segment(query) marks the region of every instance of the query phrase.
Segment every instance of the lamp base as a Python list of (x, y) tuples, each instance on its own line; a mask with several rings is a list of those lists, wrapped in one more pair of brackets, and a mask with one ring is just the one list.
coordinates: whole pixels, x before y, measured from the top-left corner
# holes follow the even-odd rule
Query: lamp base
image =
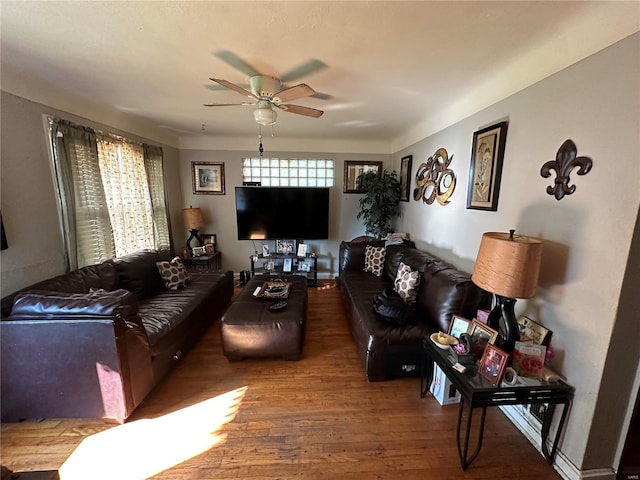
[(190, 231), (190, 235), (186, 243), (187, 248), (188, 248), (192, 256), (193, 254), (193, 248), (191, 245), (191, 243), (194, 238), (197, 240), (198, 244), (197, 246), (202, 246), (203, 242), (201, 238), (198, 234), (198, 230), (196, 229), (191, 229)]
[(519, 328), (515, 314), (514, 307), (516, 300), (507, 297), (503, 297), (496, 295), (497, 304), (490, 313), (488, 319), (488, 325), (499, 333), (495, 343), (497, 346), (507, 353), (512, 353), (515, 347), (515, 342), (520, 340)]

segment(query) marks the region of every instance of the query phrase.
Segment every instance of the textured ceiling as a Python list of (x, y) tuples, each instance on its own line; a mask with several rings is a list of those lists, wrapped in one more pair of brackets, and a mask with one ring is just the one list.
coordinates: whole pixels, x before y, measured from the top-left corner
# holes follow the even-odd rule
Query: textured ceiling
[[(640, 2), (550, 2), (304, 2), (155, 2), (4, 2), (0, 2), (1, 30), (2, 89), (61, 109), (71, 110), (69, 99), (142, 117), (153, 127), (182, 137), (251, 138), (253, 143), (258, 130), (249, 106), (205, 108), (203, 103), (233, 103), (247, 100), (235, 92), (215, 86), (207, 78), (216, 77), (247, 86), (248, 75), (239, 70), (239, 58), (259, 73), (288, 78), (287, 86), (305, 82), (321, 94), (321, 98), (305, 98), (290, 102), (326, 111), (322, 118), (315, 119), (279, 111), (274, 134), (283, 139), (315, 139), (379, 143), (397, 150), (532, 84), (640, 29)], [(272, 129), (263, 127), (263, 134), (270, 134)]]

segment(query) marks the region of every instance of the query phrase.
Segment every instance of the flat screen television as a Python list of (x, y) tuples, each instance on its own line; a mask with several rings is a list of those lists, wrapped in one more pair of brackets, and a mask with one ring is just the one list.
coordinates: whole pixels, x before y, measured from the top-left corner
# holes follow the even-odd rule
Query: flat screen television
[(235, 188), (238, 240), (257, 239), (296, 239), (301, 240), (328, 239), (329, 195), (329, 188), (281, 187), (267, 187), (244, 186)]

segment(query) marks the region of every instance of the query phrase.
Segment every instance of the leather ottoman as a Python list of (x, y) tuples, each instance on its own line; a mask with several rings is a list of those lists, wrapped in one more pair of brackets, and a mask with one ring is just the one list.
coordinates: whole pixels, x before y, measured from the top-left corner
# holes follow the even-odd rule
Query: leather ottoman
[(292, 283), (285, 309), (274, 311), (268, 309), (276, 300), (259, 298), (253, 296), (254, 290), (268, 281), (273, 281), (276, 277), (265, 275), (258, 275), (251, 279), (223, 316), (221, 323), (221, 335), (223, 352), (229, 361), (235, 361), (251, 357), (281, 357), (287, 360), (299, 360), (302, 350), (304, 339), (307, 308), (307, 281), (305, 277), (294, 275), (279, 277)]

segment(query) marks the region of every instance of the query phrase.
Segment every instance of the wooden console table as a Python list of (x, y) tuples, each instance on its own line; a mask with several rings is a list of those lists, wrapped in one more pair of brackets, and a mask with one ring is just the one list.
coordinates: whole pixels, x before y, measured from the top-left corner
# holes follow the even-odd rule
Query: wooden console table
[[(533, 404), (548, 404), (542, 421), (541, 436), (542, 453), (549, 464), (553, 462), (573, 395), (574, 388), (561, 381), (552, 383), (530, 379), (531, 383), (523, 384), (494, 386), (470, 367), (463, 374), (452, 368), (455, 361), (451, 353), (436, 346), (427, 336), (422, 340), (424, 355), (420, 391), (421, 399), (427, 395), (433, 376), (434, 362), (438, 365), (461, 395), (457, 425), (457, 444), (461, 467), (464, 471), (479, 454), (482, 444), (487, 407)], [(469, 440), (474, 408), (481, 408), (481, 416), (476, 447), (473, 453), (469, 456)], [(562, 412), (550, 452), (547, 443), (556, 405), (562, 405)], [(466, 403), (469, 411), (467, 418), (464, 440), (461, 435), (463, 412)]]

